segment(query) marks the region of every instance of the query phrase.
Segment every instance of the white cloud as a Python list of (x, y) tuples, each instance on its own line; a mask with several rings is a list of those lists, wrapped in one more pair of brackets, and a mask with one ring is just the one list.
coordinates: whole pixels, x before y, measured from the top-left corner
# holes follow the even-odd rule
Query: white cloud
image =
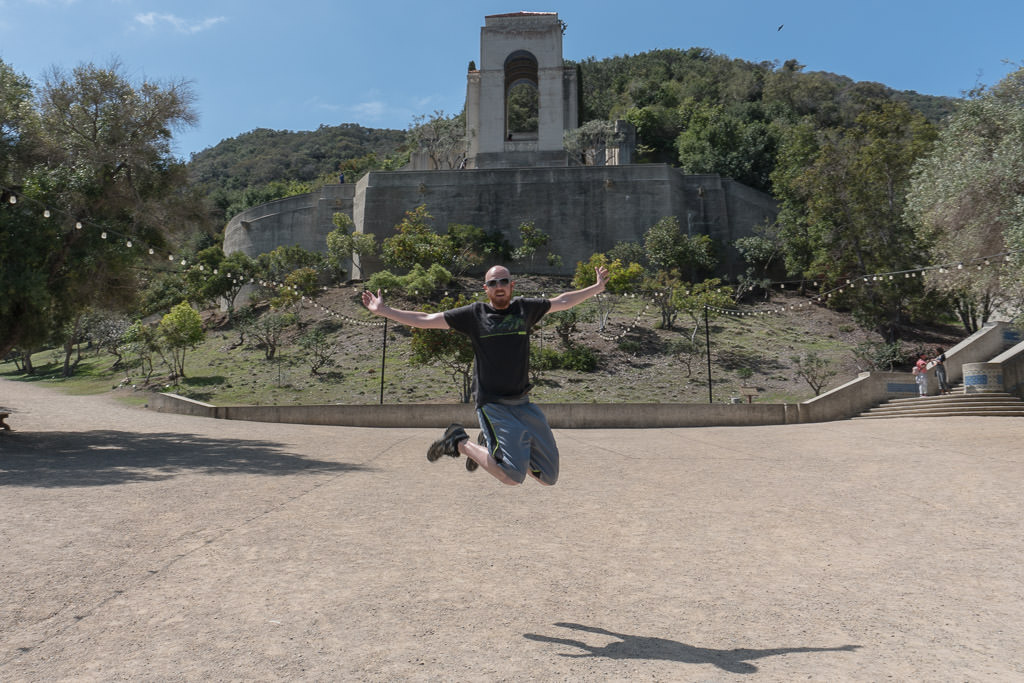
[(350, 108), (357, 116), (364, 117), (371, 120), (376, 120), (381, 118), (387, 113), (388, 107), (384, 102), (378, 101), (369, 101), (356, 104)]
[(168, 25), (178, 32), (186, 34), (194, 34), (211, 28), (217, 24), (226, 21), (226, 17), (218, 17), (208, 18), (194, 23), (171, 14), (161, 14), (153, 12), (138, 14), (134, 17), (136, 23), (150, 29), (155, 29), (162, 25)]
[(319, 96), (315, 96), (310, 98), (304, 102), (304, 106), (309, 109), (314, 109), (335, 112), (344, 110), (344, 106), (323, 101)]

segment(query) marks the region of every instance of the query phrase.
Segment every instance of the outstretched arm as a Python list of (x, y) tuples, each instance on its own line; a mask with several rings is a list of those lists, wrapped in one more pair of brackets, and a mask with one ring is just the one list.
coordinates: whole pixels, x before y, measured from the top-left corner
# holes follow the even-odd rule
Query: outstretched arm
[(372, 313), (411, 327), (430, 329), (450, 329), (444, 317), (443, 312), (431, 313), (394, 309), (384, 304), (380, 290), (375, 295), (369, 291), (363, 291), (362, 296), (363, 305)]
[(604, 267), (595, 268), (596, 282), (588, 287), (582, 289), (564, 293), (550, 299), (551, 305), (550, 312), (555, 312), (567, 310), (599, 293), (604, 291), (609, 275), (608, 269)]

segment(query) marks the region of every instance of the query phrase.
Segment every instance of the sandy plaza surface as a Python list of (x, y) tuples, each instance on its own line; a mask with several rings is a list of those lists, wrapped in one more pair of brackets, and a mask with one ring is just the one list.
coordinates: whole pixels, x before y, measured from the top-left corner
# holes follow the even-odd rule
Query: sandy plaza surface
[(50, 388), (0, 379), (0, 401), (13, 431), (0, 433), (0, 681), (1017, 681), (1024, 680), (1024, 425), (1020, 418), (897, 419), (782, 426), (633, 430), (555, 430), (562, 454), (562, 478), (556, 487), (504, 487), (480, 470), (469, 474), (460, 458), (427, 463), (424, 450), (445, 428), (384, 430), (239, 422), (161, 414), (101, 396), (70, 396)]

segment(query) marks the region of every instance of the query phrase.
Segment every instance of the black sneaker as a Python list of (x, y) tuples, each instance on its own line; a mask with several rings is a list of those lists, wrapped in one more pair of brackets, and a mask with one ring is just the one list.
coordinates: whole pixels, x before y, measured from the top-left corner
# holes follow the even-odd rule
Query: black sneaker
[(453, 423), (446, 429), (443, 438), (432, 443), (427, 452), (427, 459), (433, 463), (443, 455), (447, 455), (451, 457), (459, 457), (458, 445), (464, 440), (468, 440), (468, 436), (463, 427), (459, 424)]

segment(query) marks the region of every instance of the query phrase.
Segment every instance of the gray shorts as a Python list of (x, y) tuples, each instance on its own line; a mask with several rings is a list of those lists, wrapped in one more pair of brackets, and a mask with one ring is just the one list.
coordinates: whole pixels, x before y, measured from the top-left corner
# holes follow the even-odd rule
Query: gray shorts
[(536, 405), (528, 402), (520, 405), (509, 405), (494, 403), (487, 403), (477, 409), (477, 416), (486, 441), (486, 447), (508, 476), (521, 484), (530, 471), (545, 484), (553, 485), (557, 480), (559, 471), (559, 455), (555, 440), (545, 417)]

